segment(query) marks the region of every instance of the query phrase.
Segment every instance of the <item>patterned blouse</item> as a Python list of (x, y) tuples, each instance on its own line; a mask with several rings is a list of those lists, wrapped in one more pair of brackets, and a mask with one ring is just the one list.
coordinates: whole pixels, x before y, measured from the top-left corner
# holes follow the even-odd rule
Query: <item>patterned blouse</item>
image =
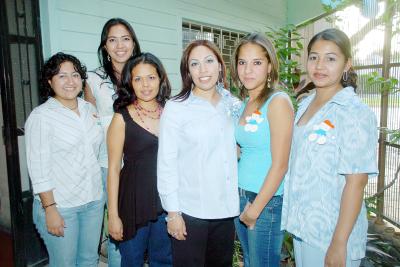
[[(316, 94), (311, 95), (300, 104), (295, 120), (295, 125), (288, 171), (285, 179), (282, 218), (282, 228), (311, 245), (327, 251), (338, 220), (342, 192), (346, 182), (345, 176), (350, 174), (365, 173), (371, 178), (377, 175), (376, 149), (378, 132), (375, 114), (357, 96), (352, 87), (346, 87), (340, 91), (313, 116), (306, 125), (297, 127), (297, 123), (308, 107)], [(365, 254), (368, 226), (365, 207), (363, 204), (360, 213), (349, 238), (347, 253), (353, 260), (363, 258)]]

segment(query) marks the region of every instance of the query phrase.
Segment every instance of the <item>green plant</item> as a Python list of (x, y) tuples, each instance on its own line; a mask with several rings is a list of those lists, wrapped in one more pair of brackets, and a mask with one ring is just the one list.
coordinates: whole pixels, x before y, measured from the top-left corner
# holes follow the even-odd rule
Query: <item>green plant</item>
[(369, 267), (369, 266), (386, 267), (400, 266), (400, 250), (394, 246), (391, 242), (383, 240), (381, 236), (376, 234), (368, 234), (367, 243), (366, 256), (363, 261), (362, 266)]
[(234, 246), (233, 263), (233, 267), (238, 267), (242, 266), (243, 260), (241, 249), (240, 243), (239, 240), (235, 240), (234, 242)]
[(282, 248), (281, 259), (282, 260), (284, 261), (286, 265), (285, 266), (291, 267), (295, 266), (294, 255), (293, 236), (290, 234), (286, 232), (283, 240)]
[(392, 93), (400, 92), (399, 82), (397, 78), (390, 77), (387, 79), (384, 78), (376, 71), (366, 75), (367, 79), (367, 86), (370, 86), (379, 85), (381, 89), (381, 92), (385, 92)]
[[(369, 234), (368, 236), (366, 256), (364, 266), (380, 266), (384, 267), (389, 266), (400, 266), (400, 250), (394, 246), (390, 241), (383, 240), (382, 236), (375, 234)], [(366, 75), (367, 81), (367, 87), (375, 86), (377, 85), (383, 94), (396, 93), (400, 92), (399, 83), (398, 79), (392, 77), (386, 78), (382, 77), (378, 72), (373, 72)], [(399, 164), (396, 171), (395, 176), (390, 183), (389, 183), (377, 193), (365, 199), (368, 214), (372, 213), (377, 214), (376, 206), (379, 199), (381, 199), (384, 191), (395, 184), (395, 181), (399, 178), (400, 166)], [(391, 143), (397, 143), (400, 139), (400, 129), (381, 128), (379, 129), (388, 135), (388, 141)]]
[(294, 85), (298, 83), (300, 78), (299, 66), (299, 62), (294, 57), (300, 57), (303, 49), (302, 36), (297, 32), (296, 25), (290, 24), (277, 29), (269, 28), (266, 34), (273, 42), (275, 47), (280, 65), (279, 73), (281, 81), (289, 92), (294, 92)]

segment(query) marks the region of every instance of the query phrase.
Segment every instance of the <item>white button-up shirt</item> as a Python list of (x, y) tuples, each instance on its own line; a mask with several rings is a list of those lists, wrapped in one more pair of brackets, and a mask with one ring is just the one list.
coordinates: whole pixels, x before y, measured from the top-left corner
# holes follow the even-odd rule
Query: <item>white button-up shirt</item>
[(59, 207), (67, 208), (82, 205), (102, 198), (103, 191), (101, 179), (100, 166), (98, 162), (99, 147), (102, 141), (102, 131), (95, 107), (90, 103), (78, 98), (78, 105), (80, 116), (67, 108), (54, 98), (49, 98), (46, 102), (33, 110), (25, 124), (26, 150), (29, 175), (31, 179), (33, 190), (35, 194), (52, 190), (56, 201)]
[(236, 144), (234, 136), (234, 123), (222, 100), (215, 107), (207, 101), (192, 94), (184, 101), (171, 100), (167, 102), (160, 121), (160, 127), (157, 174), (158, 178), (158, 189), (163, 207), (166, 211), (180, 211), (191, 216), (202, 219), (215, 219), (232, 217), (239, 214), (239, 207), (237, 173), (237, 159)]

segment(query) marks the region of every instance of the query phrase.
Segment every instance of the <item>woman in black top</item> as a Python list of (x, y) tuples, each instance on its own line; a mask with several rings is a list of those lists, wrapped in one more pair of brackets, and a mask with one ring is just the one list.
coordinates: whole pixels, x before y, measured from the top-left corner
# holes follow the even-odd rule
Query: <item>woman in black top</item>
[[(146, 249), (147, 249), (151, 266), (172, 266), (171, 246), (165, 223), (165, 214), (162, 209), (157, 190), (157, 183), (156, 168), (157, 160), (159, 120), (164, 104), (170, 95), (171, 89), (165, 70), (160, 61), (153, 55), (149, 53), (144, 53), (126, 63), (122, 73), (122, 87), (118, 92), (118, 98), (114, 104), (115, 113), (108, 131), (107, 140), (109, 159), (108, 186), (109, 208), (109, 232), (113, 238), (120, 241), (121, 266), (142, 266)], [(124, 164), (121, 171), (122, 155)]]

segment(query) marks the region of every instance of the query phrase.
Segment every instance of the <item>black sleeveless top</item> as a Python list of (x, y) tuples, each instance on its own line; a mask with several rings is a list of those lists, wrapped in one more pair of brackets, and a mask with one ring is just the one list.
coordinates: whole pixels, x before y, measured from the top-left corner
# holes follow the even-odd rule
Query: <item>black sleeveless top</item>
[(157, 163), (158, 137), (143, 128), (134, 121), (126, 108), (124, 108), (118, 112), (122, 115), (125, 122), (125, 138), (123, 150), (123, 160), (124, 164), (120, 174), (118, 201), (118, 212), (123, 225), (123, 241), (133, 238), (139, 228), (147, 225), (149, 221), (156, 220), (158, 215), (162, 213), (162, 209), (160, 200), (157, 189)]

